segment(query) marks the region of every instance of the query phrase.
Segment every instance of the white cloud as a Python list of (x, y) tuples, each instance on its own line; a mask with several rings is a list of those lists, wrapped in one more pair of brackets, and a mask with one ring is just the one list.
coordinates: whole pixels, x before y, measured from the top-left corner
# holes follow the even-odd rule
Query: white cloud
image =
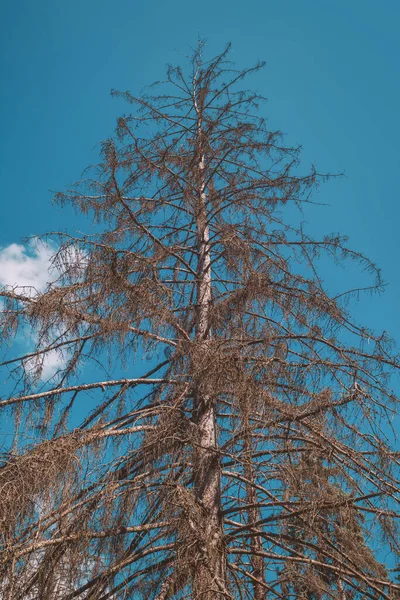
[(43, 243), (36, 246), (29, 244), (26, 246), (14, 243), (0, 250), (0, 286), (8, 286), (17, 287), (29, 286), (34, 288), (38, 291), (42, 291), (50, 279), (50, 259), (54, 253), (54, 249), (50, 245)]
[(52, 377), (60, 367), (61, 368), (64, 366), (65, 362), (55, 350), (52, 350), (45, 355), (43, 366), (42, 377), (46, 379)]
[[(65, 359), (56, 350), (52, 350), (40, 356), (40, 361), (35, 360), (35, 358), (31, 358), (25, 361), (25, 369), (32, 374), (37, 371), (39, 364), (40, 366), (40, 380), (47, 380), (54, 376), (57, 371), (65, 366)], [(35, 336), (31, 334), (31, 341), (33, 345), (35, 342)], [(26, 345), (30, 349), (32, 348), (27, 343)]]
[[(52, 278), (51, 258), (54, 254), (55, 250), (51, 245), (45, 243), (41, 243), (37, 245), (29, 244), (25, 245), (14, 243), (0, 249), (0, 287), (4, 286), (19, 287), (30, 287), (39, 292), (43, 291), (48, 283)], [(43, 361), (41, 373), (41, 379), (47, 379), (52, 377), (65, 363), (60, 354), (55, 351), (50, 351), (43, 357)], [(24, 332), (24, 344), (26, 352), (30, 352), (35, 345), (36, 339), (34, 332)], [(30, 360), (24, 366), (29, 369), (34, 369), (36, 364), (33, 359), (30, 367)]]

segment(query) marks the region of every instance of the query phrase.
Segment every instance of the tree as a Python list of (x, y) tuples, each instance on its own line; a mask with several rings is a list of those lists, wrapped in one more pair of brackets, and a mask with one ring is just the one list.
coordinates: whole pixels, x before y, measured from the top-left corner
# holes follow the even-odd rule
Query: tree
[[(48, 235), (60, 243), (53, 259), (55, 279), (43, 292), (15, 287), (2, 289), (2, 341), (29, 326), (37, 332), (37, 348), (28, 355), (8, 359), (1, 367), (10, 371), (15, 387), (0, 403), (3, 414), (13, 414), (18, 435), (0, 470), (1, 568), (4, 598), (83, 599), (139, 598), (256, 599), (400, 598), (400, 588), (389, 575), (399, 549), (396, 532), (399, 457), (390, 447), (389, 423), (398, 404), (387, 377), (400, 366), (388, 339), (356, 324), (348, 314), (346, 293), (334, 296), (325, 290), (318, 272), (324, 260), (354, 261), (373, 275), (372, 289), (381, 289), (380, 273), (368, 259), (347, 247), (346, 239), (338, 235), (310, 239), (288, 209), (306, 205), (314, 188), (325, 178), (314, 169), (301, 175), (299, 148), (285, 146), (280, 132), (271, 131), (258, 111), (259, 95), (239, 89), (243, 80), (263, 65), (237, 72), (227, 60), (228, 49), (210, 61), (202, 59), (202, 43), (194, 53), (188, 75), (180, 67), (170, 67), (159, 94), (138, 96), (116, 92), (132, 106), (133, 116), (120, 117), (115, 137), (102, 143), (100, 164), (90, 168), (72, 189), (56, 195), (56, 202), (73, 204), (78, 213), (89, 214), (96, 224), (91, 234), (74, 235), (55, 231)], [(65, 363), (48, 385), (40, 378), (46, 354), (57, 351)]]

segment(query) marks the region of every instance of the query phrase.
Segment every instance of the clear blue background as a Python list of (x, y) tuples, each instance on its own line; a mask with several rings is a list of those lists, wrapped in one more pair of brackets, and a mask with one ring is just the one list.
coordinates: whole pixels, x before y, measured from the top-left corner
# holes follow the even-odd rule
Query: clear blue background
[[(23, 236), (58, 229), (86, 227), (70, 212), (51, 207), (49, 189), (59, 190), (76, 179), (87, 165), (97, 161), (96, 143), (112, 133), (116, 117), (127, 108), (109, 95), (110, 88), (129, 89), (136, 94), (143, 86), (163, 77), (166, 62), (184, 62), (189, 45), (196, 45), (198, 34), (209, 39), (208, 52), (216, 54), (230, 41), (234, 44), (231, 57), (242, 68), (260, 59), (267, 61), (267, 68), (250, 83), (269, 98), (267, 109), (272, 127), (286, 131), (288, 144), (303, 144), (305, 165), (315, 161), (319, 171), (346, 172), (346, 177), (323, 186), (316, 199), (331, 206), (312, 210), (306, 217), (313, 232), (339, 231), (350, 235), (353, 247), (365, 252), (382, 267), (388, 287), (383, 297), (362, 300), (356, 310), (357, 320), (388, 331), (400, 341), (398, 256), (400, 136), (399, 32), (400, 4), (397, 0), (247, 0), (163, 0), (2, 0), (0, 28), (1, 63), (0, 128), (0, 164), (1, 198), (0, 247), (20, 240)], [(342, 279), (348, 284), (351, 276), (346, 270)]]

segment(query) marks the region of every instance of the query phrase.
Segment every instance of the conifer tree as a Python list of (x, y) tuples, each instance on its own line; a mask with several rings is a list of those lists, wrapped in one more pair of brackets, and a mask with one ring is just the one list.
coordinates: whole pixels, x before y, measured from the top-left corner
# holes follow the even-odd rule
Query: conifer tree
[[(387, 378), (400, 367), (389, 339), (357, 324), (349, 314), (346, 294), (334, 295), (324, 288), (319, 269), (330, 259), (344, 264), (353, 260), (372, 275), (371, 290), (382, 286), (378, 269), (339, 235), (308, 237), (291, 207), (303, 208), (322, 179), (315, 168), (303, 175), (299, 148), (286, 146), (279, 131), (271, 131), (262, 115), (262, 97), (242, 89), (243, 80), (263, 66), (237, 71), (227, 59), (229, 48), (212, 60), (204, 60), (202, 43), (192, 56), (189, 68), (168, 67), (167, 79), (148, 95), (115, 94), (128, 102), (132, 113), (119, 118), (115, 137), (102, 143), (100, 163), (85, 172), (80, 182), (54, 198), (62, 205), (71, 204), (95, 224), (89, 234), (53, 232), (39, 239), (58, 241), (53, 260), (54, 280), (42, 291), (14, 286), (2, 289), (2, 343), (11, 343), (16, 333), (34, 329), (37, 343), (33, 352), (3, 361), (2, 423), (13, 416), (16, 435), (0, 467), (0, 588), (3, 599), (227, 599), (355, 600), (400, 598), (400, 587), (391, 575), (399, 549), (396, 527), (399, 495), (398, 456), (390, 444), (390, 424), (398, 403)], [(49, 353), (58, 353), (63, 366), (49, 382), (43, 381), (43, 366)]]

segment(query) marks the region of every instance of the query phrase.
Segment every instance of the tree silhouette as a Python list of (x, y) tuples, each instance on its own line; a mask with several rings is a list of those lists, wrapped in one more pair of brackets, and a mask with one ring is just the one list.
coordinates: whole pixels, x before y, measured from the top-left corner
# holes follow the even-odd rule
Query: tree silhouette
[[(381, 289), (380, 273), (368, 259), (347, 247), (346, 239), (336, 234), (315, 239), (307, 236), (290, 206), (301, 208), (324, 177), (315, 170), (300, 174), (300, 148), (285, 146), (280, 132), (271, 131), (258, 110), (263, 98), (240, 88), (243, 80), (263, 65), (238, 72), (227, 59), (228, 50), (207, 62), (200, 43), (186, 71), (170, 66), (158, 92), (135, 97), (128, 92), (116, 93), (132, 106), (133, 115), (119, 118), (115, 137), (102, 143), (100, 164), (88, 169), (73, 189), (55, 195), (61, 205), (70, 203), (95, 223), (91, 233), (79, 235), (51, 231), (50, 238), (60, 243), (53, 259), (54, 281), (43, 291), (14, 287), (1, 290), (3, 343), (28, 327), (36, 331), (37, 347), (28, 355), (8, 359), (1, 366), (8, 377), (0, 408), (15, 419), (16, 434), (11, 456), (6, 454), (0, 470), (0, 498), (2, 598), (9, 599), (104, 599), (129, 598), (259, 599), (400, 598), (400, 587), (389, 574), (397, 555), (398, 456), (390, 447), (389, 424), (397, 405), (387, 377), (400, 366), (387, 337), (358, 326), (348, 314), (346, 293), (334, 297), (325, 290), (318, 271), (327, 259), (355, 262), (372, 274), (371, 289)], [(64, 365), (49, 383), (42, 382), (43, 364), (48, 353), (57, 352)]]

